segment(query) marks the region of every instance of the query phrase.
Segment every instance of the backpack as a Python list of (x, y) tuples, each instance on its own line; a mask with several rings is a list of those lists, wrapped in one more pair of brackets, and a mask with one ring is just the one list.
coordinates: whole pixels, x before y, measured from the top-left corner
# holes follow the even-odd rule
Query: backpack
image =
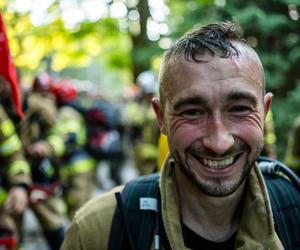
[(77, 110), (82, 114), (86, 122), (86, 132), (87, 136), (86, 149), (91, 155), (97, 159), (104, 160), (102, 159), (111, 160), (122, 156), (122, 148), (121, 135), (119, 131), (120, 121), (120, 112), (113, 104), (108, 101), (100, 99), (96, 99), (91, 102), (87, 104), (83, 103), (78, 99), (69, 105)]
[(111, 130), (103, 129), (102, 127), (94, 126), (88, 126), (87, 131), (87, 142), (86, 147), (88, 151), (91, 155), (97, 159), (104, 160), (102, 159), (111, 160), (122, 157), (122, 147), (121, 136), (118, 130), (113, 129)]
[[(160, 249), (161, 242), (165, 249), (171, 249), (165, 233), (160, 212), (160, 203), (158, 182), (159, 178), (158, 172), (154, 174), (140, 177), (126, 184), (121, 193), (116, 193), (117, 207), (113, 218), (109, 242), (108, 250), (125, 249), (150, 249), (154, 238), (154, 243), (155, 249)], [(260, 168), (263, 174), (269, 195), (274, 219), (275, 229), (285, 249), (290, 250), (300, 249), (300, 236), (299, 232), (300, 224), (300, 180), (290, 169), (281, 163), (270, 159), (266, 157), (259, 157), (257, 161)]]

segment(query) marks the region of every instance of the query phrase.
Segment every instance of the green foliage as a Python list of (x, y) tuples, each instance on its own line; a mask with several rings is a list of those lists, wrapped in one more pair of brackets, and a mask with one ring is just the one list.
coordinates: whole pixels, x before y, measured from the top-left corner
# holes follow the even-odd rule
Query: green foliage
[(156, 56), (161, 54), (163, 53), (162, 49), (158, 48), (157, 44), (149, 44), (149, 46), (147, 47), (143, 47), (139, 49), (137, 53), (135, 53), (135, 59), (136, 61), (141, 63), (145, 61), (149, 61), (151, 62)]
[[(53, 18), (46, 24), (39, 26), (33, 26), (30, 19), (30, 13), (22, 13), (7, 11), (5, 13), (5, 21), (8, 32), (11, 51), (16, 65), (20, 68), (23, 77), (30, 75), (31, 79), (35, 73), (45, 70), (52, 71), (56, 74), (65, 74), (69, 77), (84, 78), (80, 74), (90, 80), (97, 82), (100, 80), (85, 74), (92, 63), (99, 63), (98, 67), (106, 68), (106, 73), (115, 70), (123, 70), (128, 71), (132, 68), (132, 63), (130, 55), (132, 47), (131, 40), (129, 34), (120, 32), (118, 20), (110, 18), (103, 18), (95, 22), (91, 22), (85, 21), (72, 28), (67, 28), (62, 20), (60, 11), (59, 2), (55, 1), (47, 10), (48, 14)], [(116, 88), (118, 88), (120, 80), (115, 82)], [(118, 79), (124, 80), (122, 76)], [(3, 6), (6, 8), (8, 3)]]
[(276, 131), (278, 143), (277, 146), (279, 155), (282, 159), (284, 156), (286, 151), (287, 139), (288, 134), (292, 127), (294, 121), (296, 117), (300, 115), (299, 109), (300, 105), (300, 80), (298, 80), (296, 88), (292, 91), (288, 92), (286, 98), (274, 98), (273, 104), (274, 116), (276, 123)]
[(289, 64), (285, 61), (282, 60), (282, 55), (281, 55), (274, 53), (264, 52), (266, 53), (261, 53), (260, 57), (262, 62), (265, 66), (265, 70), (266, 86), (267, 90), (272, 91), (278, 87), (281, 86), (285, 79), (285, 74), (288, 72), (289, 68)]

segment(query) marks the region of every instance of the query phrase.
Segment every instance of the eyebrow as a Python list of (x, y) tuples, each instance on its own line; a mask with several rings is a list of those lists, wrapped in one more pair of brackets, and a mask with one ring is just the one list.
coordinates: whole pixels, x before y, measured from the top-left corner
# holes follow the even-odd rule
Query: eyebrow
[(203, 105), (207, 103), (208, 102), (201, 97), (199, 96), (193, 96), (191, 97), (185, 97), (181, 98), (173, 105), (173, 109), (177, 111), (178, 110), (183, 107), (187, 105)]
[(253, 106), (257, 106), (258, 103), (257, 96), (256, 96), (250, 92), (244, 91), (239, 91), (237, 92), (229, 93), (227, 97), (226, 96), (227, 101), (231, 101), (246, 100), (250, 102)]
[[(230, 93), (226, 96), (226, 100), (229, 101), (233, 101), (246, 100), (250, 102), (253, 106), (257, 106), (258, 102), (257, 97), (253, 94), (251, 92), (245, 91), (235, 91), (237, 92)], [(183, 107), (187, 105), (205, 105), (209, 102), (200, 96), (192, 96), (190, 97), (184, 97), (175, 102), (173, 106), (173, 109), (177, 111), (181, 109)]]

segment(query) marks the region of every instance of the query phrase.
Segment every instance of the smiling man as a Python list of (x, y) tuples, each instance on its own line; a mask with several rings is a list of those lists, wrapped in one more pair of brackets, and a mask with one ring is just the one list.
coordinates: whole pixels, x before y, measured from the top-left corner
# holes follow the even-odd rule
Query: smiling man
[[(177, 189), (182, 223), (189, 235), (196, 234), (200, 242), (214, 247), (214, 242), (223, 250), (228, 244), (232, 244), (228, 249), (234, 249), (234, 243), (242, 217), (243, 197), (248, 194), (249, 186), (248, 177), (255, 183), (255, 187), (261, 189), (260, 197), (264, 195), (264, 188), (258, 185), (261, 178), (252, 168), (263, 147), (263, 126), (265, 117), (270, 107), (272, 98), (272, 93), (265, 93), (264, 75), (262, 65), (255, 51), (242, 40), (236, 26), (228, 23), (210, 25), (202, 29), (193, 31), (185, 36), (165, 55), (160, 76), (160, 99), (153, 99), (153, 106), (162, 132), (168, 136), (170, 152), (169, 165), (165, 167), (161, 177), (172, 178)], [(187, 237), (184, 241), (187, 246), (194, 249), (196, 242), (189, 242)], [(279, 243), (274, 234), (274, 238), (269, 240), (280, 249)], [(263, 246), (257, 243), (256, 247), (249, 245), (249, 249), (257, 249)], [(261, 207), (266, 206), (264, 211), (267, 218), (267, 205), (262, 202)]]
[[(233, 39), (235, 34), (230, 29), (226, 35), (226, 26), (215, 26), (216, 31), (223, 28), (224, 37), (219, 39), (219, 43), (210, 48), (217, 51), (207, 49), (199, 54), (197, 44), (185, 42), (191, 47), (184, 54), (178, 51), (171, 51), (167, 54), (163, 68), (162, 75), (160, 96), (163, 101), (162, 103), (157, 99), (153, 100), (153, 106), (156, 112), (162, 132), (168, 135), (171, 154), (179, 168), (174, 171), (178, 177), (184, 174), (187, 179), (183, 178), (182, 181), (193, 182), (193, 186), (205, 194), (217, 197), (227, 196), (236, 191), (241, 186), (248, 175), (252, 165), (258, 156), (263, 146), (263, 128), (264, 118), (271, 104), (272, 94), (264, 94), (264, 79), (262, 66), (256, 53), (243, 42), (232, 41), (225, 58), (218, 56), (226, 42), (222, 40), (227, 36)], [(197, 37), (202, 35), (196, 32), (189, 35)]]
[[(160, 74), (160, 97), (151, 100), (161, 132), (167, 135), (170, 153), (163, 166), (159, 179), (159, 185), (155, 184), (156, 176), (145, 177), (123, 187), (118, 187), (110, 192), (89, 202), (76, 215), (64, 241), (63, 249), (218, 249), (222, 250), (243, 249), (283, 249), (283, 245), (275, 230), (270, 201), (264, 179), (256, 161), (263, 146), (263, 135), (264, 121), (272, 101), (272, 93), (265, 93), (264, 71), (258, 55), (241, 37), (238, 27), (231, 23), (216, 23), (195, 30), (183, 36), (164, 56)], [(115, 200), (114, 193), (120, 191), (121, 195)], [(140, 216), (141, 210), (147, 210), (148, 214)], [(151, 210), (157, 211), (151, 221)]]

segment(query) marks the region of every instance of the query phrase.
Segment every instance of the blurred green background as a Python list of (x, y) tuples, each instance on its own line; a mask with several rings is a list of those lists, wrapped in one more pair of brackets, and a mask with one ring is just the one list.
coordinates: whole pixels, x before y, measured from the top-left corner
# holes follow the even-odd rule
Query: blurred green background
[(123, 91), (125, 87), (134, 82), (138, 74), (146, 69), (158, 70), (163, 51), (171, 46), (174, 41), (185, 32), (193, 27), (213, 21), (233, 20), (242, 26), (245, 37), (251, 46), (258, 51), (265, 69), (267, 90), (274, 93), (273, 111), (277, 140), (277, 151), (279, 160), (283, 160), (287, 142), (287, 137), (295, 117), (300, 114), (300, 45), (299, 41), (300, 29), (299, 14), (300, 0), (263, 0), (257, 1), (227, 0), (196, 0), (192, 1), (172, 0), (76, 0), (1, 0), (0, 6), (6, 26), (9, 38), (11, 52), (16, 65), (20, 69), (22, 84), (28, 84), (35, 74), (46, 70), (55, 76), (73, 78), (90, 81), (106, 95), (117, 96)]

